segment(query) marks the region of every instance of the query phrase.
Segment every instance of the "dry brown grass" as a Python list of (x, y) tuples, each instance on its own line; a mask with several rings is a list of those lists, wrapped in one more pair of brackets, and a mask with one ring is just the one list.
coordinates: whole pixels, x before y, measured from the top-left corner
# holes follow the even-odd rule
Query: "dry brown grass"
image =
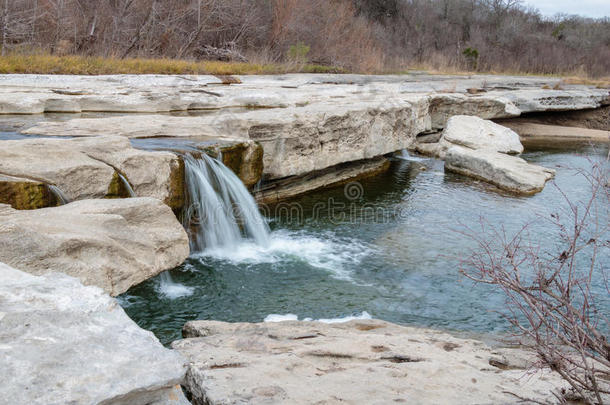
[(610, 77), (605, 77), (597, 79), (593, 79), (586, 77), (571, 76), (563, 78), (563, 82), (567, 84), (580, 85), (585, 85), (594, 86), (601, 89), (610, 89)]
[(231, 75), (250, 75), (296, 73), (343, 73), (342, 69), (325, 66), (306, 64), (302, 65), (288, 64), (265, 64), (207, 61), (194, 61), (171, 59), (127, 59), (92, 57), (69, 55), (71, 56), (59, 56), (44, 54), (11, 54), (0, 58), (0, 73), (5, 74), (17, 73), (30, 74), (69, 74), (92, 75), (115, 74), (206, 74), (226, 76)]

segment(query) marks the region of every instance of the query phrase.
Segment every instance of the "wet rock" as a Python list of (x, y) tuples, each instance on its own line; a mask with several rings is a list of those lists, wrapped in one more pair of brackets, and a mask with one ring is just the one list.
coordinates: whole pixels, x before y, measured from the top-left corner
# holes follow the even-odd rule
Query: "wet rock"
[(212, 146), (200, 146), (198, 147), (211, 156), (219, 159), (240, 178), (246, 187), (250, 188), (257, 184), (261, 179), (263, 174), (263, 149), (258, 143), (250, 141), (242, 142), (230, 142), (218, 143)]
[(483, 149), (475, 150), (453, 145), (446, 153), (445, 160), (445, 170), (461, 174), (488, 182), (503, 190), (518, 194), (529, 195), (542, 191), (547, 181), (554, 177), (554, 170), (531, 164), (518, 157)]
[[(194, 404), (206, 404), (247, 403), (252, 404), (275, 403), (308, 404), (314, 403), (381, 404), (398, 402), (432, 404), (512, 403), (515, 399), (509, 392), (539, 400), (553, 400), (550, 389), (564, 385), (559, 377), (546, 370), (524, 379), (525, 370), (513, 368), (501, 369), (490, 365), (490, 359), (498, 357), (497, 353), (480, 341), (459, 339), (439, 331), (404, 327), (377, 320), (358, 320), (345, 323), (326, 324), (318, 322), (285, 322), (254, 324), (199, 321), (187, 323), (183, 331), (186, 339), (174, 342), (173, 347), (187, 357), (189, 365), (185, 384)], [(510, 357), (512, 352), (532, 358), (533, 354), (521, 350), (505, 349), (501, 358)]]
[(138, 327), (125, 313), (115, 300), (96, 287), (85, 287), (77, 279), (57, 273), (40, 276), (33, 276), (0, 263), (0, 380), (0, 397), (4, 402), (16, 405), (81, 404), (188, 405), (179, 387), (185, 374), (184, 359), (179, 353), (164, 348), (153, 334)]
[(82, 200), (58, 207), (26, 211), (15, 210), (6, 205), (0, 205), (0, 261), (19, 268), (24, 271), (38, 275), (53, 271), (59, 271), (78, 278), (85, 284), (99, 286), (112, 295), (117, 295), (127, 291), (130, 287), (181, 264), (189, 255), (189, 244), (187, 235), (169, 207), (154, 198), (133, 198), (110, 200)]
[(31, 180), (9, 176), (0, 175), (0, 204), (7, 204), (16, 209), (22, 210), (27, 209), (36, 209), (46, 207), (59, 205), (56, 195), (54, 195), (46, 184)]

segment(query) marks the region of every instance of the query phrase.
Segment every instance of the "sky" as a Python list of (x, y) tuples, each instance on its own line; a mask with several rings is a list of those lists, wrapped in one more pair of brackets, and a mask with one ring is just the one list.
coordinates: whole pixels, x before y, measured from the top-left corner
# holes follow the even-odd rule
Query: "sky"
[(610, 17), (610, 0), (524, 0), (524, 4), (538, 9), (543, 15), (552, 16), (558, 13), (577, 14), (582, 16), (595, 18), (606, 17)]

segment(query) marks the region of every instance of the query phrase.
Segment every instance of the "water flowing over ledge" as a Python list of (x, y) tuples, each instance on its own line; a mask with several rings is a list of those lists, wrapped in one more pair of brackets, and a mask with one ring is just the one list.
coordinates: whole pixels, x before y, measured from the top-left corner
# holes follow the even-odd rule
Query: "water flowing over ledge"
[(195, 254), (202, 253), (209, 249), (235, 249), (237, 245), (249, 240), (263, 247), (269, 243), (269, 228), (265, 220), (260, 214), (255, 201), (241, 181), (232, 171), (219, 161), (202, 153), (201, 158), (197, 159), (190, 155), (184, 155), (187, 193), (187, 202), (183, 216), (183, 225), (189, 234), (191, 242), (191, 252)]

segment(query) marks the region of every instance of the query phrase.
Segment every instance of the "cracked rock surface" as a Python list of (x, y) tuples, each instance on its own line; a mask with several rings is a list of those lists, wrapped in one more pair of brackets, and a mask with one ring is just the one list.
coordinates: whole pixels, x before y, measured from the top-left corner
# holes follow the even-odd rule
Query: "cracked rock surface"
[(492, 404), (517, 402), (508, 392), (539, 400), (553, 399), (550, 389), (563, 385), (559, 378), (547, 370), (531, 376), (527, 371), (533, 354), (521, 349), (493, 349), (478, 340), (456, 338), (444, 332), (401, 326), (378, 320), (357, 320), (352, 322), (328, 324), (319, 322), (227, 323), (212, 321), (195, 321), (187, 323), (183, 331), (186, 339), (174, 342), (173, 348), (185, 355), (189, 363), (185, 386), (192, 395), (192, 402), (199, 405), (288, 403), (293, 404), (377, 404), (400, 403), (435, 404)]
[(185, 373), (184, 358), (178, 353), (164, 348), (152, 333), (139, 328), (125, 313), (118, 303), (97, 287), (85, 287), (76, 279), (59, 273), (37, 276), (25, 273), (0, 263), (0, 380), (0, 402), (15, 405), (105, 404), (110, 405), (188, 405), (180, 388)]

